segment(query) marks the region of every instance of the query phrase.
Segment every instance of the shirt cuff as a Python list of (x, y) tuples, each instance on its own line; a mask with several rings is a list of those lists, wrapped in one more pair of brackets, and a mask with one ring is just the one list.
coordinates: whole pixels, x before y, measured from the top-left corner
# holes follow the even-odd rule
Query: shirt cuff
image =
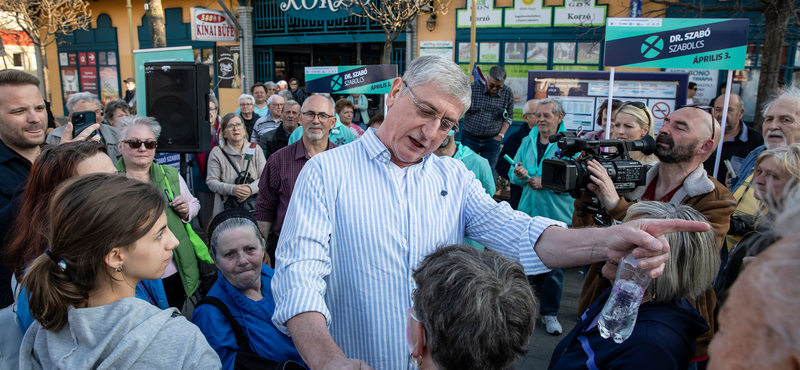
[(284, 335), (291, 336), (285, 323), (297, 315), (306, 312), (319, 312), (325, 317), (327, 326), (330, 327), (331, 322), (330, 317), (330, 313), (324, 300), (324, 297), (315, 290), (310, 288), (299, 287), (291, 289), (283, 294), (276, 303), (276, 307), (275, 312), (272, 318), (274, 324)]
[(542, 217), (533, 217), (533, 221), (530, 225), (529, 236), (529, 246), (520, 246), (519, 257), (519, 262), (523, 265), (526, 275), (537, 275), (550, 272), (552, 269), (545, 266), (534, 249), (539, 237), (544, 233), (546, 229), (552, 226), (567, 228), (566, 223)]

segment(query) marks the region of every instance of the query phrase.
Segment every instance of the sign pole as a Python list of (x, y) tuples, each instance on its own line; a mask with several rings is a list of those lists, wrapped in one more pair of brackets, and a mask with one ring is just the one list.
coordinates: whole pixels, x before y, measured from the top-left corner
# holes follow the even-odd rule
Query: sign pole
[[(720, 122), (721, 130), (720, 136), (721, 135), (719, 143), (716, 150), (716, 157), (714, 169), (713, 173), (713, 177), (716, 178), (718, 174), (721, 157), (722, 148), (724, 140), (725, 132), (725, 122), (727, 122), (728, 109), (729, 105), (729, 101), (732, 84), (733, 70), (728, 70), (727, 79), (727, 83), (724, 101), (723, 111), (722, 118), (722, 122)], [(741, 130), (746, 130), (746, 127), (742, 127)]]
[(615, 73), (615, 67), (611, 65), (610, 73), (609, 86), (609, 90), (607, 104), (606, 112), (607, 116), (606, 121), (605, 138), (606, 140), (610, 139), (611, 123), (611, 119), (613, 111), (613, 93)]
[(470, 65), (468, 75), (470, 76), (471, 82), (474, 82), (474, 78), (472, 76), (472, 72), (474, 68), (476, 60), (477, 53), (476, 46), (476, 18), (477, 0), (466, 0), (471, 2), (471, 13), (470, 44)]

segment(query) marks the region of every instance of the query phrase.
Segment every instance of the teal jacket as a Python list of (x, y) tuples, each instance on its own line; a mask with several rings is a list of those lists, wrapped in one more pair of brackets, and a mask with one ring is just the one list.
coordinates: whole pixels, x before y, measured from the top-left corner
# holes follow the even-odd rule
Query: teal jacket
[(456, 152), (453, 158), (463, 162), (467, 169), (475, 174), (476, 178), (480, 181), (483, 187), (488, 194), (493, 197), (496, 191), (496, 182), (493, 178), (491, 169), (488, 160), (477, 154), (467, 146), (463, 145), (459, 142), (456, 142)]
[[(564, 222), (571, 226), (574, 208), (573, 204), (574, 200), (568, 193), (556, 194), (552, 191), (544, 189), (536, 190), (527, 185), (525, 180), (519, 179), (514, 173), (513, 165), (509, 171), (508, 176), (511, 183), (522, 187), (523, 191), (518, 210), (532, 216), (540, 216)], [(538, 158), (536, 144), (539, 139), (538, 127), (533, 127), (528, 136), (524, 138), (514, 158), (515, 163), (521, 162), (528, 171), (530, 176), (537, 177), (542, 177), (542, 166), (543, 159), (554, 158), (558, 148), (556, 143), (549, 143), (545, 151), (544, 158)], [(567, 131), (562, 121), (559, 125), (558, 132)]]
[[(356, 140), (357, 138), (353, 132), (346, 126), (341, 123), (342, 122), (337, 119), (336, 125), (333, 128), (329, 133), (329, 140), (338, 146), (341, 146)], [(291, 144), (299, 140), (302, 136), (303, 130), (303, 126), (298, 126), (291, 135), (287, 144)]]

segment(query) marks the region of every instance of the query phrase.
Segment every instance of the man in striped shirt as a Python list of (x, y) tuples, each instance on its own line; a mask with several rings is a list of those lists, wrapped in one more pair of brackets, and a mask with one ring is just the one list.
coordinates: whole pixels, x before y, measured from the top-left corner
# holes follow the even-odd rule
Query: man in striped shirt
[(311, 369), (411, 369), (405, 334), (406, 313), (416, 284), (411, 276), (424, 257), (438, 246), (461, 243), (465, 236), (522, 264), (528, 275), (544, 273), (551, 269), (619, 259), (637, 245), (635, 256), (649, 256), (639, 264), (641, 268), (653, 269), (651, 276), (660, 276), (668, 249), (665, 239), (651, 237), (675, 230), (702, 231), (709, 229), (706, 224), (675, 221), (638, 221), (606, 229), (567, 230), (563, 223), (514, 211), (505, 203), (496, 203), (459, 160), (432, 155), (470, 104), (470, 90), (467, 78), (456, 64), (440, 56), (422, 56), (410, 63), (404, 77), (395, 79), (386, 102), (389, 110), (381, 129), (367, 131), (359, 141), (315, 155), (307, 162), (298, 178), (281, 233), (276, 254), (276, 269), (272, 285), (276, 304), (273, 320), (278, 328), (291, 336), (303, 358)]

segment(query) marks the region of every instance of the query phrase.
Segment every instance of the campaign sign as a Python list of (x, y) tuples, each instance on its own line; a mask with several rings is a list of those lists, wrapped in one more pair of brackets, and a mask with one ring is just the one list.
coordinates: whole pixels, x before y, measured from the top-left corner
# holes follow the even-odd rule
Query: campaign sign
[(363, 94), (387, 94), (391, 89), (392, 80), (397, 77), (397, 65), (368, 65), (366, 66), (311, 67), (305, 67), (305, 91), (313, 93), (323, 93), (346, 94), (356, 93)]
[(749, 19), (689, 19), (667, 18), (608, 18), (606, 27), (605, 66), (647, 67), (656, 68), (675, 68), (741, 70), (745, 65)]

